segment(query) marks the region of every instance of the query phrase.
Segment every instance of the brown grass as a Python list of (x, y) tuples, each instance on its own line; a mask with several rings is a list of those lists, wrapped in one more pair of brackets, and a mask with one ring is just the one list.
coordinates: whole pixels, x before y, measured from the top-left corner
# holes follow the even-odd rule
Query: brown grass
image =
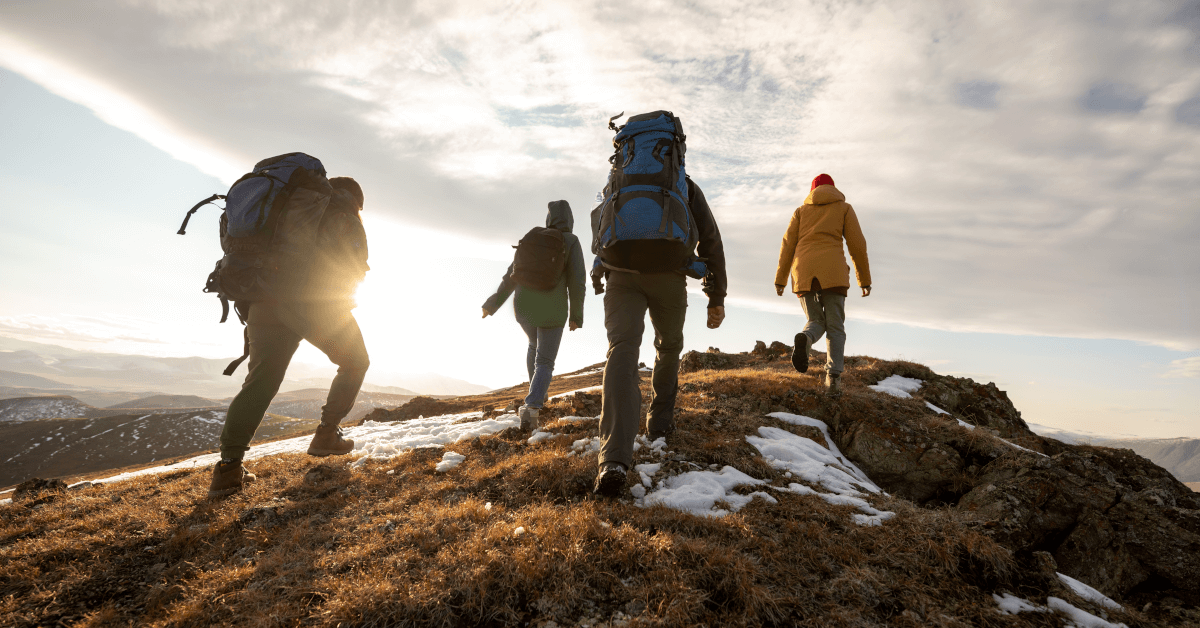
[[(851, 522), (852, 507), (835, 507), (818, 498), (777, 492), (778, 505), (756, 499), (739, 512), (718, 520), (591, 497), (595, 458), (565, 455), (572, 440), (597, 434), (596, 423), (557, 423), (550, 429), (572, 435), (530, 446), (516, 429), (452, 446), (468, 459), (448, 474), (433, 471), (442, 449), (421, 449), (352, 471), (345, 460), (323, 461), (296, 454), (249, 462), (259, 481), (223, 500), (206, 500), (207, 472), (182, 471), (65, 493), (32, 509), (22, 504), (0, 508), (0, 625), (278, 626), (283, 625), (402, 626), (610, 625), (706, 626), (1058, 626), (1059, 619), (1041, 614), (1001, 615), (988, 593), (1004, 590), (1044, 601), (1045, 591), (1023, 583), (1021, 568), (1007, 551), (980, 532), (969, 515), (949, 510), (923, 510), (895, 497), (874, 500), (898, 515), (880, 527), (861, 527)], [(699, 371), (683, 376), (677, 434), (669, 447), (697, 464), (729, 464), (781, 487), (789, 481), (760, 459), (743, 438), (764, 424), (809, 433), (762, 415), (775, 410), (819, 413), (827, 402), (813, 376), (788, 373), (785, 362), (729, 371)], [(860, 376), (847, 370), (847, 403), (874, 413), (897, 408), (931, 421), (917, 404), (868, 403)], [(595, 385), (590, 376), (555, 382), (552, 393)], [(687, 463), (667, 462), (664, 473), (685, 471)], [(506, 393), (493, 393), (480, 405), (503, 399)], [(879, 370), (877, 360), (861, 368)]]

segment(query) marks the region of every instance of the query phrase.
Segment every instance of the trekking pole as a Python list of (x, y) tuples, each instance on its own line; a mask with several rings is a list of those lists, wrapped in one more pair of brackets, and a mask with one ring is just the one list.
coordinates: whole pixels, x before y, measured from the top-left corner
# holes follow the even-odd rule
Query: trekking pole
[(177, 234), (181, 235), (185, 235), (185, 230), (192, 215), (203, 206), (219, 199), (225, 199), (226, 195), (213, 194), (213, 195), (197, 204), (188, 211), (182, 224)]

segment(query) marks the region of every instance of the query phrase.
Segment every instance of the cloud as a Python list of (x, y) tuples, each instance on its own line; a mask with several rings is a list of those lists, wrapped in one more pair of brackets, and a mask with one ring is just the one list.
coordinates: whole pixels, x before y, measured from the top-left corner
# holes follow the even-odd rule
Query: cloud
[[(604, 184), (611, 145), (607, 117), (667, 107), (684, 118), (690, 171), (705, 190), (726, 238), (732, 297), (756, 307), (771, 308), (777, 242), (815, 172), (830, 172), (855, 206), (867, 236), (876, 290), (869, 299), (852, 301), (850, 316), (948, 329), (1140, 340), (1180, 348), (1200, 347), (1191, 307), (1200, 299), (1200, 238), (1197, 94), (1195, 3), (1011, 3), (963, 7), (960, 3), (529, 3), (491, 8), (468, 2), (143, 2), (6, 3), (0, 9), (0, 62), (227, 181), (260, 157), (300, 148), (320, 156), (334, 174), (351, 173), (364, 185), (373, 209), (402, 222), (490, 241), (505, 241), (540, 219), (546, 199), (566, 198), (581, 212)], [(653, 31), (627, 27), (634, 10)]]
[(1169, 370), (1164, 375), (1164, 377), (1171, 378), (1200, 378), (1200, 355), (1187, 358), (1179, 359), (1171, 362)]

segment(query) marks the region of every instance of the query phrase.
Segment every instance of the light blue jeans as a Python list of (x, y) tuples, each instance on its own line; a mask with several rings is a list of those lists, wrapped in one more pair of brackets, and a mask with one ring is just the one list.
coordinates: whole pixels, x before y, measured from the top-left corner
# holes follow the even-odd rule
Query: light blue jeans
[(544, 403), (553, 373), (555, 361), (560, 345), (564, 328), (560, 327), (553, 328), (537, 327), (518, 321), (529, 339), (526, 362), (530, 380), (530, 387), (524, 403), (527, 407), (540, 409)]
[(803, 331), (814, 345), (823, 335), (827, 335), (827, 372), (840, 375), (844, 369), (844, 351), (846, 339), (845, 324), (845, 297), (834, 294), (810, 292), (801, 297), (802, 306), (807, 318), (807, 323)]

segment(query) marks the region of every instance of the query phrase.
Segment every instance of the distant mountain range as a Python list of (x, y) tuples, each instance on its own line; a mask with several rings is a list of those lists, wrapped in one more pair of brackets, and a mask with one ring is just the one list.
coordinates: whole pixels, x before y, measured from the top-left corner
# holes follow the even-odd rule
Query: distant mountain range
[(1188, 483), (1200, 482), (1200, 439), (1175, 438), (1173, 439), (1139, 439), (1106, 441), (1101, 444), (1106, 447), (1129, 449), (1165, 468), (1181, 481)]
[[(98, 404), (99, 399), (86, 400), (93, 405), (112, 405), (158, 394), (173, 395), (196, 395), (212, 399), (231, 397), (239, 390), (245, 371), (244, 365), (232, 378), (221, 375), (229, 360), (194, 357), (176, 358), (92, 352), (0, 336), (0, 393), (4, 397), (29, 396), (33, 394), (70, 394), (82, 400), (74, 391), (119, 392), (136, 392), (137, 396), (117, 399), (105, 404)], [(365, 391), (397, 394), (455, 395), (474, 394), (486, 391), (488, 387), (437, 374), (415, 374), (387, 375), (387, 382), (373, 381), (364, 385)], [(328, 387), (331, 377), (316, 376), (322, 372), (297, 362), (291, 366), (285, 388)]]

